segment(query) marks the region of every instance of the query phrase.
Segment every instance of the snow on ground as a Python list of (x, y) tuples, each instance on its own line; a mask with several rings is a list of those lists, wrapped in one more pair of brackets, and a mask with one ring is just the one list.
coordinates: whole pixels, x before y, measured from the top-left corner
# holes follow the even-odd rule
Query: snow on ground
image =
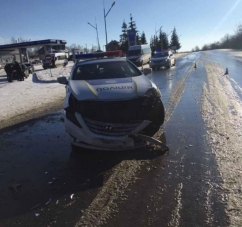
[(227, 211), (231, 221), (230, 226), (242, 226), (241, 215), (242, 217), (242, 198), (241, 194), (242, 188), (242, 180), (241, 176), (242, 170), (242, 162), (241, 164), (242, 156), (241, 148), (242, 140), (242, 102), (238, 94), (234, 88), (234, 82), (228, 77), (223, 76), (224, 70), (218, 65), (213, 63), (207, 62), (205, 66), (207, 74), (207, 84), (204, 83), (203, 87), (202, 110), (203, 117), (207, 125), (207, 137), (210, 142), (212, 150), (215, 155), (220, 173), (223, 180), (222, 182), (226, 193), (220, 195), (227, 204)]
[[(69, 62), (67, 66), (65, 67), (58, 67), (58, 68), (42, 70), (42, 67), (40, 66), (35, 67), (36, 71), (36, 75), (39, 82), (57, 82), (57, 78), (61, 76), (64, 76), (69, 77), (70, 72), (73, 65), (73, 62)], [(42, 71), (37, 71), (40, 70)], [(35, 76), (34, 77), (36, 80)]]
[(231, 55), (233, 56), (231, 57), (235, 57), (237, 60), (242, 61), (242, 50), (240, 49), (236, 50), (238, 49), (221, 49), (219, 50), (227, 52)]
[(56, 110), (61, 108), (65, 95), (65, 87), (57, 82), (57, 77), (61, 76), (69, 76), (73, 63), (69, 61), (69, 64), (65, 67), (59, 67), (51, 70), (51, 75), (49, 69), (43, 70), (41, 65), (35, 66), (36, 72), (24, 81), (18, 81), (14, 80), (12, 83), (8, 83), (6, 77), (4, 70), (0, 70), (0, 89), (1, 93), (0, 100), (0, 129), (32, 118), (37, 117), (41, 115), (48, 114), (52, 110)]

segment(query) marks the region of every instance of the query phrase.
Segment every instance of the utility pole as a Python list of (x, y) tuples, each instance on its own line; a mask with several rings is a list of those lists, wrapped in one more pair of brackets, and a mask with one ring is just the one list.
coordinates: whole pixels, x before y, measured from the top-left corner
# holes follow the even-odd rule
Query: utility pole
[(107, 31), (106, 22), (106, 18), (108, 14), (112, 8), (115, 4), (115, 2), (113, 2), (110, 8), (107, 13), (105, 13), (105, 9), (104, 0), (103, 0), (104, 14), (105, 29), (106, 41), (106, 49), (107, 47), (107, 42), (108, 44), (107, 35)]
[[(88, 24), (96, 30), (97, 38), (98, 49), (100, 50), (99, 36), (98, 35), (97, 23), (96, 23), (96, 27), (91, 24), (88, 22)], [(96, 17), (95, 20), (96, 21)]]

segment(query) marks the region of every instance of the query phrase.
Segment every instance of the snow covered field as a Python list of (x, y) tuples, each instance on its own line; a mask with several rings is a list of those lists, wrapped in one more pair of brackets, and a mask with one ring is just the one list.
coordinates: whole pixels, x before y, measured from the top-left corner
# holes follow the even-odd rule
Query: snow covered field
[(49, 69), (43, 70), (41, 65), (35, 66), (36, 72), (24, 81), (18, 81), (14, 80), (12, 83), (8, 83), (6, 77), (4, 69), (0, 70), (0, 89), (1, 93), (0, 100), (0, 129), (9, 126), (37, 117), (39, 117), (54, 111), (60, 110), (62, 106), (65, 95), (65, 87), (57, 82), (57, 77), (62, 76), (69, 76), (73, 63), (70, 61), (66, 67), (59, 67), (51, 70), (51, 75)]

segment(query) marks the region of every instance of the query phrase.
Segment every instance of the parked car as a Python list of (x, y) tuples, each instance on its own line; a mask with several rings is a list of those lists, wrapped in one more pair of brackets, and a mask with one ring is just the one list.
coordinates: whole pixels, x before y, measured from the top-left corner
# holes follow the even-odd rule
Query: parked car
[(136, 46), (131, 46), (129, 47), (127, 55), (127, 59), (131, 61), (133, 63), (138, 66), (140, 66), (142, 65), (150, 62), (151, 54), (151, 49), (149, 45), (134, 45)]
[[(64, 103), (64, 117), (66, 130), (70, 137), (73, 149), (79, 147), (100, 150), (121, 150), (137, 148), (140, 145), (138, 137), (141, 133), (144, 136), (153, 136), (160, 128), (164, 121), (165, 113), (163, 104), (161, 98), (161, 93), (154, 83), (149, 80), (145, 75), (151, 73), (152, 69), (146, 68), (141, 71), (132, 63), (129, 60), (122, 58), (122, 51), (108, 51), (110, 52), (88, 54), (76, 55), (76, 59), (85, 58), (93, 58), (87, 60), (77, 61), (74, 65), (71, 72), (70, 78), (62, 77), (58, 78), (58, 83), (66, 85), (66, 97)], [(121, 57), (113, 58), (118, 52)]]
[(29, 68), (24, 64), (20, 64), (22, 69), (22, 71), (24, 75), (25, 78), (28, 78), (29, 76)]
[(73, 61), (73, 55), (71, 53), (68, 57), (68, 61)]
[[(10, 77), (9, 79), (8, 77), (8, 82), (11, 82), (13, 80), (17, 80), (19, 79), (17, 75), (16, 70), (14, 68), (14, 64), (12, 63), (8, 63), (8, 65), (10, 65), (12, 69), (12, 73)], [(29, 77), (29, 70), (25, 64), (20, 64), (22, 71), (24, 77), (27, 78)]]
[(31, 64), (37, 64), (41, 63), (41, 60), (35, 59), (31, 61)]
[(153, 70), (161, 68), (163, 66), (169, 68), (176, 65), (176, 60), (173, 53), (170, 51), (165, 51), (163, 52), (158, 52), (153, 55), (150, 61), (150, 66)]
[(24, 63), (24, 65), (28, 68), (29, 72), (29, 74), (30, 74), (34, 73), (35, 69), (33, 65), (30, 63)]

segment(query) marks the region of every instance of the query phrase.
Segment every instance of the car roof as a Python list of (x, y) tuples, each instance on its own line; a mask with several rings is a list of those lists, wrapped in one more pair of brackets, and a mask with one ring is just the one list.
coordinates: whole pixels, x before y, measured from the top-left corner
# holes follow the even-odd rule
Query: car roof
[(90, 59), (84, 60), (77, 62), (77, 65), (80, 65), (89, 64), (97, 63), (102, 62), (100, 63), (109, 62), (124, 62), (128, 61), (124, 58), (93, 58), (95, 59)]

